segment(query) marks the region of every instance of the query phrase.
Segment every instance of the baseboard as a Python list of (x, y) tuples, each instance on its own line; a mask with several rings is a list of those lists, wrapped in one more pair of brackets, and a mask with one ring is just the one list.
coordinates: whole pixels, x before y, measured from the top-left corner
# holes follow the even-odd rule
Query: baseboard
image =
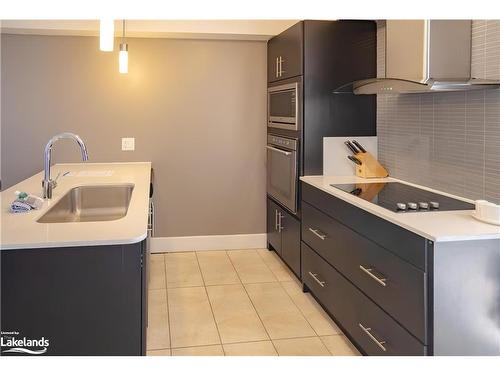
[(219, 235), (202, 236), (168, 237), (155, 237), (151, 238), (150, 247), (152, 253), (187, 251), (219, 250), (242, 249), (267, 248), (267, 237), (266, 233), (258, 234)]

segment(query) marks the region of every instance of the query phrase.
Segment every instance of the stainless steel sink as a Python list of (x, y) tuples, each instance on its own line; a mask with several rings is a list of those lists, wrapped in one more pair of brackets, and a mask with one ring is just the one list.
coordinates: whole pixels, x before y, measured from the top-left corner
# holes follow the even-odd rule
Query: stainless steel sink
[(127, 213), (134, 186), (133, 184), (121, 184), (119, 185), (105, 185), (81, 186), (73, 188), (69, 191), (52, 207), (42, 216), (36, 221), (40, 223), (90, 222), (116, 220), (125, 216)]

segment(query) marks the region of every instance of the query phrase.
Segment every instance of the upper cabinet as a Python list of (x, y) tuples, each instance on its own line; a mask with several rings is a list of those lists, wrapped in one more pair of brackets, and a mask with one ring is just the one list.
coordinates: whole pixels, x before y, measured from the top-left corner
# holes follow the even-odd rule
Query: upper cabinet
[(268, 82), (273, 82), (301, 75), (303, 74), (303, 22), (299, 22), (282, 33), (269, 40), (268, 45)]

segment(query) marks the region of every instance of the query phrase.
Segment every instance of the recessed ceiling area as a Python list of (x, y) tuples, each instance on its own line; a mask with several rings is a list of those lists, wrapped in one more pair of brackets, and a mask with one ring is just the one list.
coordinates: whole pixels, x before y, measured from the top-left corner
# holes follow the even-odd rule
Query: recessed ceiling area
[[(264, 41), (280, 33), (299, 20), (127, 20), (127, 37), (134, 37), (172, 38), (191, 39), (223, 39), (246, 40), (257, 40)], [(71, 35), (92, 36), (99, 35), (99, 20), (1, 20), (1, 32), (7, 34), (61, 35)], [(121, 29), (120, 24), (121, 20), (115, 20), (115, 33), (117, 37)]]

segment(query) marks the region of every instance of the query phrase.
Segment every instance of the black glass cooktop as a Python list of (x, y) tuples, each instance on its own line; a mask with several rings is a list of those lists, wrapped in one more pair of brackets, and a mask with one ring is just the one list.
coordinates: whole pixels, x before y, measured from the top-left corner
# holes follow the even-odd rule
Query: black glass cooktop
[(412, 186), (397, 182), (388, 182), (386, 183), (368, 183), (346, 184), (330, 184), (334, 187), (359, 197), (360, 198), (395, 212), (425, 212), (440, 211), (463, 210), (472, 210), (476, 207), (472, 204), (440, 194), (417, 188)]

